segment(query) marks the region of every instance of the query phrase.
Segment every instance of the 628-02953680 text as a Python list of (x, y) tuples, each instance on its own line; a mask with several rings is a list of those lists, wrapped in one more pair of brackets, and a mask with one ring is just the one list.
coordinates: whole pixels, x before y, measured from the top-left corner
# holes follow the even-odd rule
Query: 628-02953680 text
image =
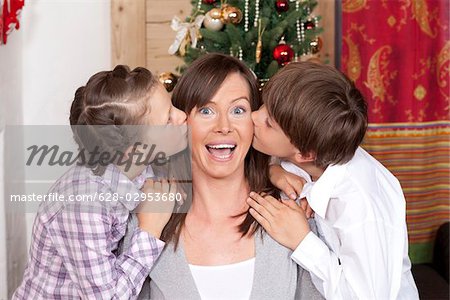
[(66, 201), (71, 202), (89, 202), (98, 201), (102, 202), (125, 201), (134, 201), (138, 202), (143, 201), (149, 201), (160, 202), (175, 201), (179, 202), (183, 200), (182, 193), (128, 193), (124, 196), (117, 193), (102, 193), (96, 192), (92, 194), (84, 194), (68, 195), (56, 193), (40, 194), (30, 193), (32, 194), (18, 194), (10, 195), (10, 202), (62, 202)]

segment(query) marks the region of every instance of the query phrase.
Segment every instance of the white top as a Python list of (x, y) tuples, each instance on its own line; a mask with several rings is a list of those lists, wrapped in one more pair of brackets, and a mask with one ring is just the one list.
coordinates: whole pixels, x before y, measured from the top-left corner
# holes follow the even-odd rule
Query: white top
[[(323, 241), (310, 231), (293, 253), (291, 258), (304, 268), (310, 271), (313, 282), (318, 290), (328, 299), (418, 299), (418, 293), (410, 269), (411, 265), (408, 255), (408, 247), (405, 200), (398, 180), (380, 163), (359, 147), (352, 160), (346, 164), (329, 166), (315, 184), (311, 182), (311, 178), (305, 178), (308, 182), (301, 197), (306, 196), (309, 204), (314, 211), (318, 232)], [(304, 175), (304, 171), (290, 163), (283, 162), (282, 167), (292, 173)]]
[(254, 272), (255, 258), (253, 258), (248, 260), (237, 263), (217, 266), (199, 266), (189, 264), (190, 269), (196, 285), (202, 300), (216, 299), (249, 299), (252, 289)]

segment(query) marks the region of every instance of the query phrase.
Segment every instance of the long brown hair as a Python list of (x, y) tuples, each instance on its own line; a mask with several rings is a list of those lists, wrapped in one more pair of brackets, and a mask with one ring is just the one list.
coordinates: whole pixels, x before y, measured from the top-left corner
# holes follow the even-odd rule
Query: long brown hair
[[(189, 67), (180, 80), (174, 90), (172, 98), (174, 106), (187, 113), (187, 115), (196, 107), (201, 107), (207, 104), (211, 100), (229, 74), (238, 73), (247, 81), (250, 91), (250, 104), (252, 112), (256, 110), (261, 106), (261, 100), (256, 77), (242, 62), (232, 57), (221, 54), (216, 53), (205, 55), (198, 59)], [(257, 151), (251, 147), (246, 155), (244, 163), (244, 173), (249, 186), (252, 191), (262, 191), (270, 184), (268, 178), (268, 167), (269, 157)], [(174, 213), (162, 233), (161, 238), (166, 241), (175, 241), (175, 247), (177, 246), (182, 227), (184, 226), (186, 214)], [(247, 211), (246, 216), (243, 222), (239, 226), (239, 231), (242, 235), (253, 234), (261, 227)], [(191, 197), (191, 190), (188, 189), (183, 191)], [(176, 155), (179, 160), (186, 152)], [(185, 170), (190, 170), (190, 166), (186, 165)], [(186, 178), (184, 174), (176, 178)], [(190, 204), (190, 200), (185, 203)]]

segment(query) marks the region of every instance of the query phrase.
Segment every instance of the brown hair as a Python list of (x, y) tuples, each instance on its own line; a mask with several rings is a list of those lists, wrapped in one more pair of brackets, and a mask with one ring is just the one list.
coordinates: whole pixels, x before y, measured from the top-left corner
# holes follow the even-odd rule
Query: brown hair
[[(238, 73), (247, 81), (250, 91), (250, 99), (251, 110), (254, 111), (260, 107), (261, 101), (256, 76), (240, 61), (230, 56), (216, 53), (205, 55), (195, 61), (186, 71), (174, 89), (172, 99), (174, 106), (185, 112), (189, 115), (194, 107), (201, 107), (207, 104), (211, 100), (229, 74)], [(251, 147), (246, 156), (244, 163), (245, 176), (252, 191), (262, 191), (270, 184), (268, 180), (268, 165), (269, 157), (255, 150)], [(173, 214), (162, 234), (162, 239), (166, 241), (175, 240), (175, 247), (178, 242), (181, 230), (185, 222), (186, 214)], [(239, 227), (239, 231), (244, 235), (253, 233), (261, 227), (247, 211), (246, 217)], [(190, 190), (184, 190), (190, 196)], [(190, 166), (187, 166), (186, 170), (190, 170)], [(183, 154), (177, 154), (178, 157)]]
[[(92, 151), (95, 145), (100, 152), (116, 153), (118, 151), (123, 152), (133, 144), (130, 139), (129, 132), (125, 133), (123, 129), (116, 126), (125, 125), (144, 125), (144, 116), (150, 112), (148, 101), (149, 94), (157, 81), (149, 70), (139, 67), (130, 71), (129, 66), (119, 65), (111, 71), (104, 71), (97, 73), (90, 78), (85, 86), (78, 88), (71, 106), (69, 118), (75, 140), (81, 149)], [(91, 164), (86, 165), (93, 170), (96, 175), (102, 175), (107, 167), (97, 163)]]
[(367, 114), (367, 105), (361, 93), (345, 75), (333, 67), (311, 62), (298, 62), (289, 64), (275, 75), (264, 88), (262, 94), (263, 100), (271, 117), (278, 123), (284, 132), (290, 139), (292, 144), (304, 155), (311, 153), (315, 154), (316, 158), (315, 162), (317, 166), (325, 167), (331, 164), (341, 164), (349, 161), (353, 156), (356, 150), (363, 140), (368, 125)]

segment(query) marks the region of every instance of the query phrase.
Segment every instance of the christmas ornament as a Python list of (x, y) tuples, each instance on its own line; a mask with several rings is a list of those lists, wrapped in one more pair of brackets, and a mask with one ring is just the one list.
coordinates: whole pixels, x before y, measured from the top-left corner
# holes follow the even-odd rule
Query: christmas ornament
[(282, 13), (288, 11), (289, 9), (289, 2), (286, 0), (277, 0), (275, 5), (278, 13)]
[(178, 33), (176, 35), (175, 40), (169, 48), (168, 53), (172, 55), (179, 51), (183, 57), (188, 43), (191, 42), (191, 47), (196, 49), (197, 42), (200, 36), (199, 29), (204, 21), (205, 17), (204, 15), (199, 15), (191, 22), (183, 22), (176, 16), (172, 19), (171, 28)]
[(256, 53), (255, 55), (256, 59), (256, 63), (259, 64), (261, 60), (262, 52), (262, 36), (264, 32), (265, 28), (261, 30), (261, 19), (259, 20), (258, 35), (258, 41), (256, 47)]
[(223, 23), (227, 24), (231, 23), (232, 24), (239, 24), (241, 21), (243, 16), (242, 12), (239, 8), (227, 5), (223, 5), (222, 10), (222, 17), (221, 19)]
[(213, 31), (220, 31), (223, 27), (224, 24), (223, 23), (221, 19), (213, 19), (209, 12), (207, 13), (206, 14), (203, 23), (203, 24), (205, 27), (206, 28)]
[(215, 0), (203, 0), (203, 3), (211, 5), (215, 3), (217, 1)]
[(174, 74), (170, 72), (164, 72), (159, 75), (159, 82), (164, 86), (167, 91), (167, 92), (171, 92), (174, 88), (177, 83), (178, 79), (178, 77)]
[(214, 8), (209, 11), (209, 15), (210, 15), (212, 19), (220, 19), (222, 16), (222, 10), (219, 8)]
[(291, 62), (294, 56), (294, 52), (292, 48), (283, 41), (281, 41), (280, 44), (275, 47), (273, 51), (273, 58), (277, 61), (279, 65), (284, 66), (288, 63)]
[(316, 54), (322, 49), (323, 43), (322, 39), (319, 37), (317, 37), (317, 39), (311, 41), (310, 44), (311, 53)]
[(315, 23), (312, 19), (308, 19), (303, 25), (305, 30), (311, 30), (315, 28)]

